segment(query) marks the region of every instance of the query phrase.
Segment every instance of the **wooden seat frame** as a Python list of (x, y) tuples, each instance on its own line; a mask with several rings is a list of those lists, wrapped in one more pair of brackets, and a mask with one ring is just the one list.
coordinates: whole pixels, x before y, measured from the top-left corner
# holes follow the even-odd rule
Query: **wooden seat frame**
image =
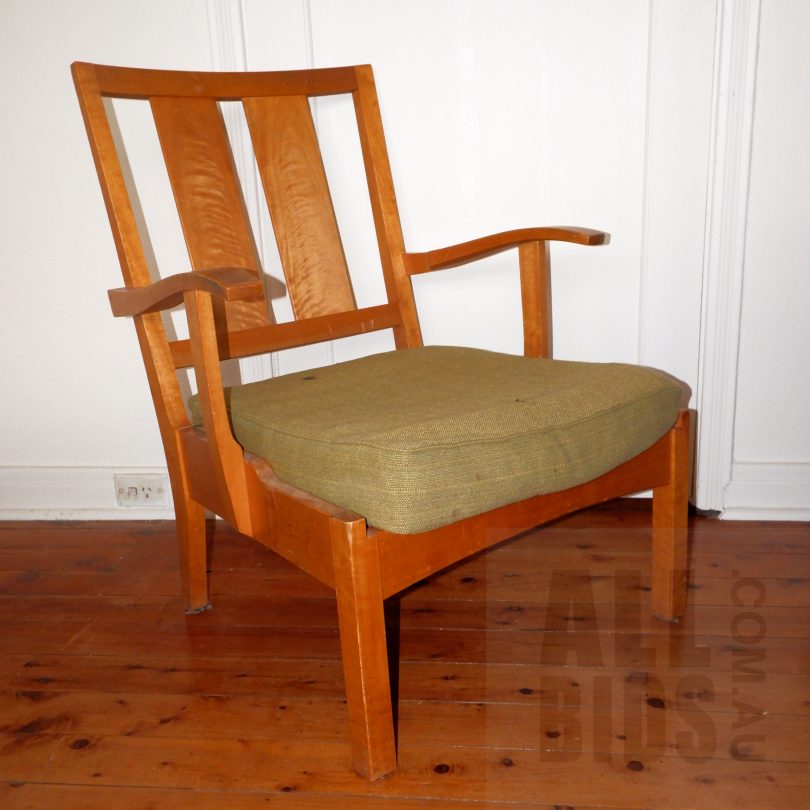
[[(205, 514), (206, 508), (336, 590), (353, 766), (369, 780), (394, 772), (396, 759), (383, 600), (468, 555), (580, 508), (646, 489), (653, 489), (652, 542), (652, 607), (655, 615), (671, 621), (682, 615), (685, 603), (687, 494), (689, 479), (689, 413), (683, 410), (673, 428), (649, 449), (599, 478), (564, 491), (530, 498), (422, 534), (400, 535), (367, 526), (365, 519), (280, 481), (266, 461), (245, 452), (232, 436), (224, 400), (220, 361), (391, 328), (397, 349), (422, 345), (410, 276), (462, 264), (512, 248), (518, 248), (525, 355), (551, 357), (549, 242), (557, 240), (586, 245), (604, 244), (606, 234), (585, 228), (553, 227), (516, 230), (429, 252), (405, 252), (371, 67), (367, 66), (265, 73), (191, 73), (120, 68), (74, 63), (73, 74), (126, 285), (109, 293), (113, 314), (133, 316), (156, 409), (174, 497), (184, 599), (189, 613), (208, 608)], [(384, 305), (356, 308), (309, 109), (309, 97), (343, 93), (353, 97), (388, 301)], [(194, 270), (152, 282), (127, 183), (104, 103), (107, 97), (150, 101)], [(260, 270), (218, 102), (242, 101), (268, 200), (296, 320), (275, 325), (266, 304)], [(193, 366), (199, 391), (203, 428), (191, 426), (176, 371)], [(160, 312), (182, 302), (188, 315), (189, 340), (168, 340)]]

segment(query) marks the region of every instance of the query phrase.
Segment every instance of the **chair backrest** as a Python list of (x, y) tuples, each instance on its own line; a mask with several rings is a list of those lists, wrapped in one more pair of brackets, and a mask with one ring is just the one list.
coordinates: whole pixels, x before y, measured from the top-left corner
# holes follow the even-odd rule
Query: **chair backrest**
[[(371, 68), (363, 66), (316, 70), (255, 73), (203, 73), (134, 69), (75, 63), (72, 69), (127, 287), (146, 286), (151, 280), (133, 206), (103, 98), (142, 99), (150, 104), (193, 270), (235, 266), (260, 274), (261, 268), (219, 102), (241, 101), (252, 141), (296, 322), (275, 325), (266, 301), (218, 303), (217, 322), (222, 358), (240, 357), (378, 329), (393, 328), (397, 347), (419, 343), (409, 279), (402, 269), (403, 241)], [(388, 299), (387, 305), (357, 309), (309, 103), (311, 96), (352, 94)], [(166, 341), (172, 364), (178, 368), (192, 364), (188, 341)], [(154, 327), (148, 342), (154, 352), (162, 339)]]

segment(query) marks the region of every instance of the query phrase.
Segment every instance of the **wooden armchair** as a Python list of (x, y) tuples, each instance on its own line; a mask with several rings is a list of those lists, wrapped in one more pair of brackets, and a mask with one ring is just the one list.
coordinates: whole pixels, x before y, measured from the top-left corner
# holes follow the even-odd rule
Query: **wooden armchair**
[[(396, 756), (383, 601), (415, 582), (483, 548), (582, 507), (652, 487), (652, 601), (654, 614), (671, 621), (684, 611), (689, 429), (688, 411), (679, 411), (680, 387), (664, 374), (640, 367), (554, 362), (550, 356), (549, 241), (602, 245), (606, 234), (582, 228), (552, 227), (516, 230), (425, 253), (405, 252), (371, 68), (367, 66), (268, 73), (195, 73), (131, 69), (75, 63), (72, 70), (126, 285), (109, 293), (114, 315), (133, 316), (155, 404), (174, 496), (184, 595), (189, 613), (209, 608), (206, 573), (206, 508), (336, 590), (353, 765), (370, 780), (396, 770)], [(423, 347), (410, 276), (466, 263), (511, 248), (518, 248), (526, 357), (517, 357), (466, 349)], [(388, 303), (358, 309), (355, 302), (309, 106), (309, 97), (345, 93), (353, 96)], [(104, 97), (149, 101), (194, 270), (152, 282), (104, 103)], [(276, 325), (269, 316), (257, 256), (218, 101), (242, 102), (276, 235), (296, 320)], [(397, 351), (224, 390), (219, 361), (392, 328)], [(160, 313), (183, 302), (188, 317), (190, 340), (168, 340)], [(187, 411), (176, 371), (193, 366), (199, 391)]]

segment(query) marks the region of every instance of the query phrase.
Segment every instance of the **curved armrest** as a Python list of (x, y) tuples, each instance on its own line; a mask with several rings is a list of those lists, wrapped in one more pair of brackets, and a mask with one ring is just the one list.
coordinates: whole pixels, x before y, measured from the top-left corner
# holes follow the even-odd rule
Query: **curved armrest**
[(456, 245), (422, 253), (405, 253), (405, 266), (407, 274), (412, 275), (455, 266), (492, 255), (529, 242), (554, 241), (563, 241), (586, 245), (598, 245), (605, 244), (609, 238), (605, 232), (589, 229), (569, 226), (555, 226), (551, 227), (518, 229), (488, 236)]
[(262, 281), (254, 272), (239, 268), (219, 268), (207, 270), (182, 273), (167, 277), (145, 287), (112, 289), (107, 292), (114, 316), (126, 316), (139, 315), (171, 308), (182, 302), (184, 293), (192, 291), (203, 291), (219, 297), (226, 301), (246, 301), (260, 299), (264, 294)]

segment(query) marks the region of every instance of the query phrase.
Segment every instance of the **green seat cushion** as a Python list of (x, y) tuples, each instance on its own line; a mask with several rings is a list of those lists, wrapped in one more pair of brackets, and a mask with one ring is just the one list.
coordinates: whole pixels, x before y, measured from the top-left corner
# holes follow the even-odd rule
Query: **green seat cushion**
[[(418, 533), (535, 495), (562, 490), (596, 478), (648, 448), (676, 422), (681, 394), (680, 385), (666, 374), (647, 368), (621, 364), (598, 364), (536, 359), (457, 347), (426, 347), (396, 351), (226, 389), (226, 400), (236, 438), (246, 450), (269, 461), (280, 479), (365, 517), (370, 525), (398, 533)], [(193, 419), (200, 424), (199, 402), (191, 400)]]

